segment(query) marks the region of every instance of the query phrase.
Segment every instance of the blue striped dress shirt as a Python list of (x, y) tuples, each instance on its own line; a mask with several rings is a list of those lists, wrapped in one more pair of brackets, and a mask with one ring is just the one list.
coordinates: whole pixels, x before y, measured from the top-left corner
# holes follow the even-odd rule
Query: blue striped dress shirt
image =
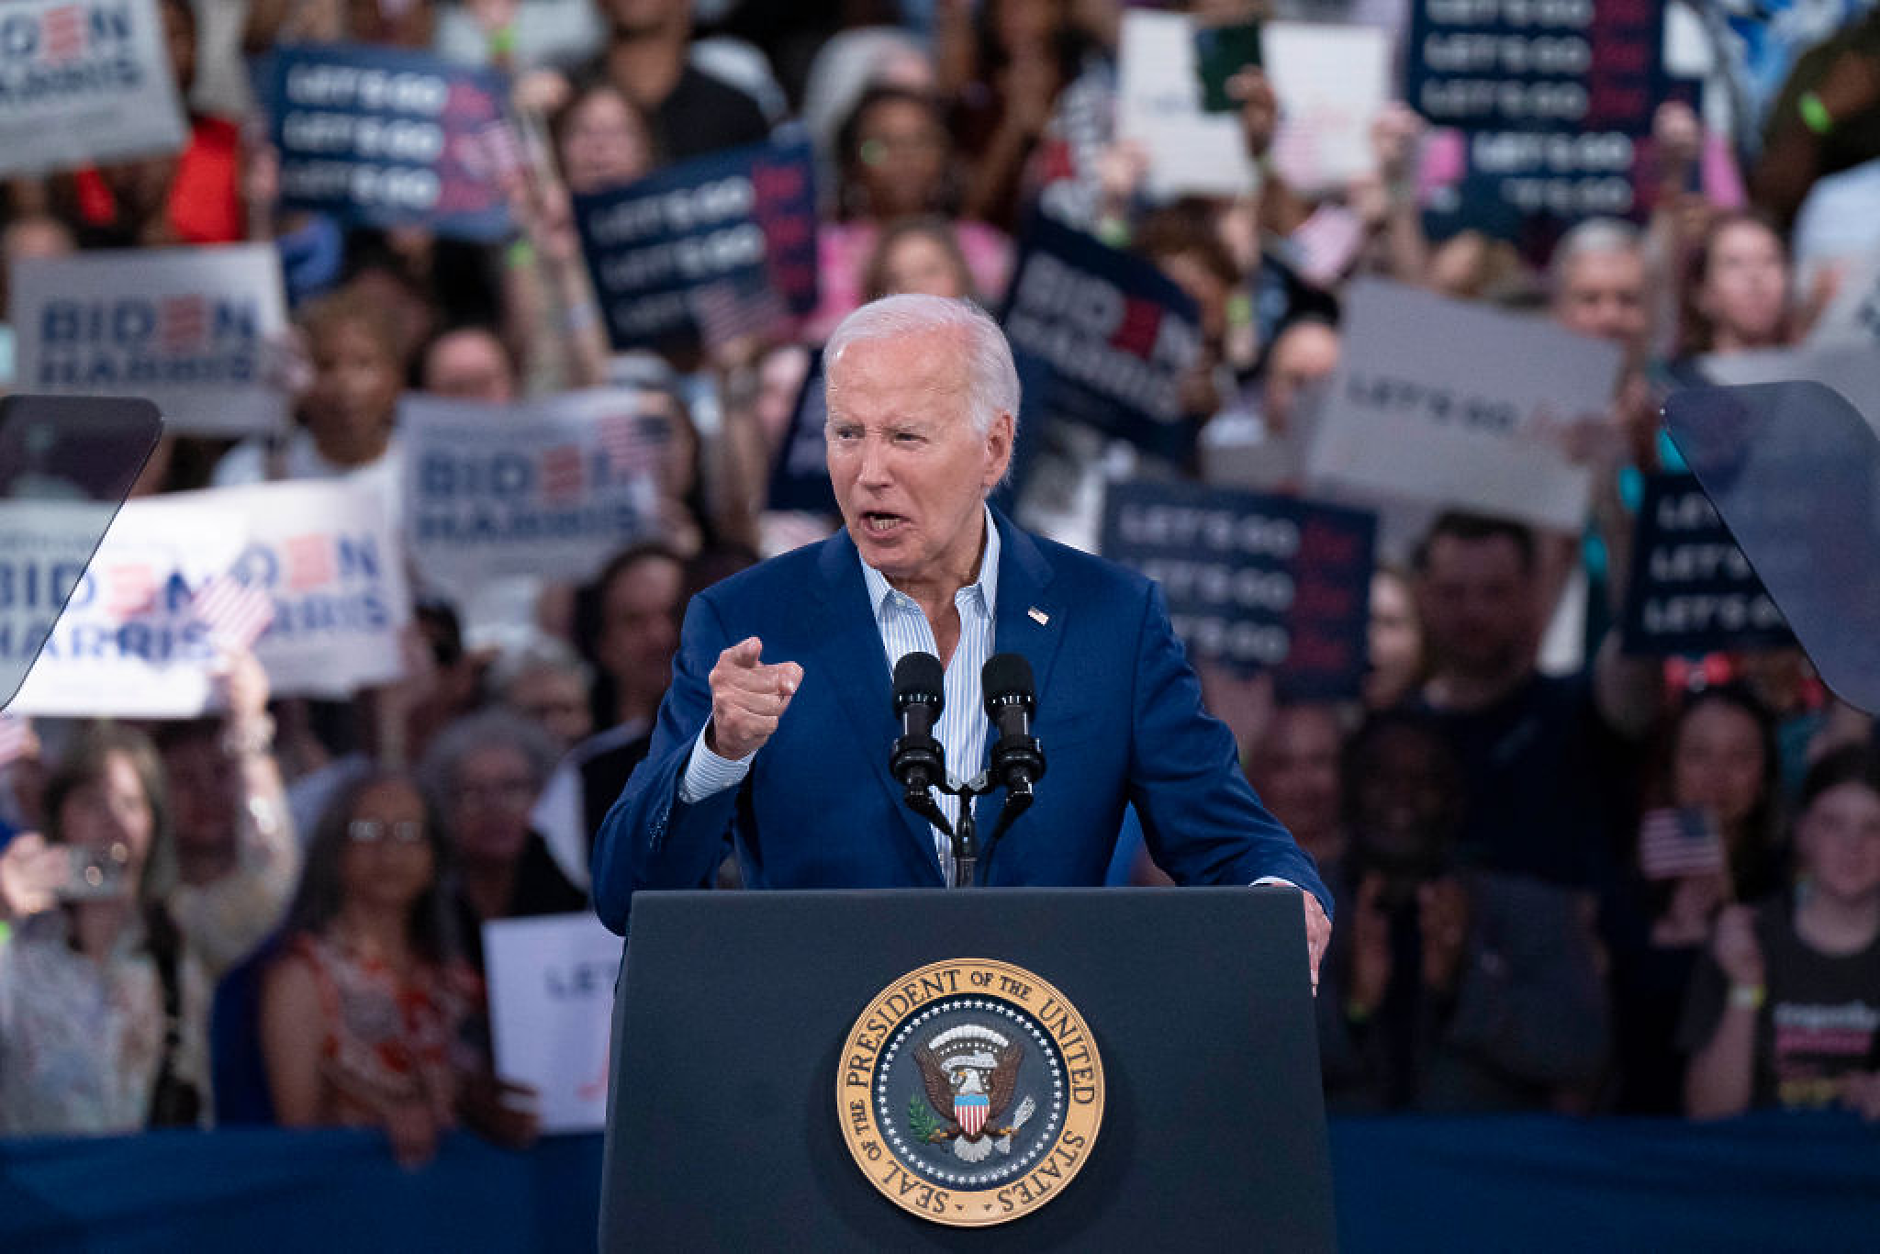
[[(985, 544), (977, 580), (954, 594), (961, 627), (959, 642), (945, 666), (943, 712), (934, 734), (942, 746), (948, 771), (956, 783), (980, 773), (990, 724), (983, 705), (981, 671), (993, 650), (997, 584), (1001, 542), (989, 510), (984, 513)], [(939, 656), (935, 635), (917, 601), (891, 587), (884, 575), (863, 562), (862, 573), (890, 672), (903, 656), (920, 650)], [(681, 800), (689, 804), (743, 781), (754, 753), (736, 761), (722, 758), (707, 746), (702, 728), (678, 790)], [(949, 885), (956, 881), (950, 840), (937, 828), (930, 828), (943, 875)], [(958, 823), (960, 798), (942, 794), (936, 798), (950, 823)], [(882, 745), (884, 761), (891, 746)]]

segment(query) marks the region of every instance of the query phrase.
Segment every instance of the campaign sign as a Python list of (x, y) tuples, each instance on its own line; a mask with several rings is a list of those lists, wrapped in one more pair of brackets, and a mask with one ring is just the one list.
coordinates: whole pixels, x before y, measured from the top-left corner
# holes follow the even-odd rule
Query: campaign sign
[[(1407, 50), (1407, 101), (1434, 124), (1467, 132), (1466, 173), (1459, 191), (1461, 207), (1486, 199), (1528, 218), (1574, 219), (1596, 214), (1626, 216), (1635, 211), (1632, 183), (1636, 139), (1649, 134), (1654, 110), (1664, 96), (1663, 52), (1664, 0), (1413, 0)], [(1501, 215), (1474, 212), (1475, 224), (1491, 230)]]
[(1354, 179), (1374, 172), (1376, 164), (1369, 137), (1370, 125), (1393, 94), (1391, 37), (1377, 27), (1270, 21), (1262, 27), (1264, 62), (1282, 111), (1270, 155), (1289, 187), (1308, 193), (1340, 192)]
[(0, 174), (36, 173), (174, 152), (183, 147), (187, 136), (182, 109), (170, 70), (158, 8), (154, 0), (11, 0), (0, 9)]
[(363, 46), (290, 46), (275, 52), (266, 74), (271, 139), (280, 153), (280, 189), (283, 206), (324, 212), (347, 222), (374, 227), (421, 225), (445, 236), (498, 241), (513, 231), (505, 196), (498, 182), (518, 152), (502, 112), (507, 90), (502, 76), (491, 70), (452, 64), (427, 54)]
[(656, 471), (671, 436), (664, 415), (644, 411), (642, 394), (632, 389), (595, 389), (504, 406), (412, 395), (401, 402), (398, 423), (404, 448), (404, 527), (416, 563), (429, 579), (460, 594), (496, 577), (520, 574), (574, 581), (588, 579), (618, 548), (657, 529)]
[(1192, 450), (1196, 430), (1182, 410), (1178, 381), (1197, 361), (1201, 346), (1199, 319), (1193, 299), (1149, 262), (1035, 214), (1023, 241), (1001, 320), (1015, 355), (1039, 358), (1051, 368), (1052, 416), (1091, 425), (1163, 458), (1180, 459)]
[(152, 400), (173, 432), (206, 436), (238, 436), (279, 429), (288, 419), (288, 395), (265, 376), (288, 330), (280, 262), (271, 244), (245, 244), (210, 247), (92, 251), (65, 257), (18, 260), (11, 270), (11, 307), (17, 347), (16, 382), (25, 391), (70, 395), (133, 394)]
[(248, 539), (230, 573), (244, 585), (265, 590), (274, 599), (274, 619), (254, 647), (276, 695), (344, 698), (359, 689), (393, 681), (404, 674), (399, 634), (411, 620), (411, 602), (398, 535), (392, 523), (383, 484), (366, 475), (326, 480), (284, 481), (182, 494), (239, 513)]
[[(17, 713), (82, 717), (187, 718), (204, 712), (212, 690), (209, 671), (217, 656), (212, 627), (196, 614), (196, 593), (213, 578), (229, 570), (243, 547), (244, 523), (238, 512), (187, 495), (130, 500), (118, 513), (87, 568), (83, 557), (97, 526), (85, 516), (103, 506), (77, 502), (64, 514), (35, 501), (28, 535), (7, 534), (0, 546), (0, 593), (11, 620), (17, 610), (50, 617), (68, 588), (71, 595), (10, 708)], [(4, 646), (10, 650), (45, 624), (33, 623), (24, 634), (10, 630)]]
[(1556, 432), (1573, 421), (1604, 420), (1621, 364), (1621, 350), (1610, 343), (1575, 334), (1536, 317), (1506, 313), (1393, 284), (1364, 279), (1348, 289), (1342, 362), (1329, 381), (1317, 430), (1307, 451), (1306, 480), (1313, 495), (1421, 502), (1438, 508), (1460, 507), (1578, 534), (1590, 503), (1591, 471), (1568, 457)]
[(622, 939), (606, 930), (591, 913), (487, 921), (483, 926), (495, 1071), (504, 1080), (534, 1088), (543, 1133), (590, 1132), (605, 1127), (614, 990), (621, 963)]
[(1154, 12), (1134, 6), (1123, 14), (1119, 39), (1116, 123), (1119, 138), (1138, 142), (1149, 159), (1144, 188), (1151, 199), (1164, 200), (1187, 193), (1227, 196), (1247, 195), (1257, 189), (1260, 175), (1247, 149), (1237, 112), (1206, 112), (1197, 64), (1194, 21), (1189, 14)]
[(623, 187), (575, 198), (575, 216), (585, 254), (614, 347), (682, 351), (728, 337), (713, 325), (721, 320), (744, 331), (773, 331), (814, 308), (817, 300), (816, 204), (809, 142), (797, 137), (715, 153), (670, 166)]
[(1841, 277), (1833, 298), (1811, 329), (1806, 343), (1811, 349), (1844, 345), (1870, 349), (1880, 345), (1880, 256), (1869, 256)]
[(772, 468), (766, 506), (769, 510), (796, 511), (834, 515), (839, 511), (827, 469), (825, 429), (827, 410), (821, 351), (814, 349), (791, 420)]
[(1287, 498), (1177, 484), (1132, 482), (1111, 485), (1105, 505), (1100, 552), (1157, 580), (1167, 600), (1172, 624), (1192, 657), (1218, 661), (1242, 671), (1271, 670), (1280, 693), (1295, 699), (1333, 699), (1358, 695), (1366, 666), (1369, 587), (1374, 565), (1375, 518), (1369, 513)]
[(1693, 476), (1684, 473), (1648, 476), (1636, 524), (1633, 561), (1622, 619), (1622, 643), (1627, 653), (1653, 655), (1698, 655), (1730, 649), (1792, 647), (1795, 640), (1782, 616)]

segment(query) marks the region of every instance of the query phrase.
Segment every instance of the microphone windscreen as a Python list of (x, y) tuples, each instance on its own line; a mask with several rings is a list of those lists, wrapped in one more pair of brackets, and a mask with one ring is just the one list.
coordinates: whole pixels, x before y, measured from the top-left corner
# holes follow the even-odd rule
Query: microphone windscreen
[(895, 665), (892, 678), (894, 700), (897, 708), (908, 702), (926, 702), (938, 705), (942, 702), (944, 689), (944, 669), (938, 658), (933, 654), (917, 651), (904, 655)]
[(984, 699), (988, 704), (1019, 698), (1029, 703), (1035, 701), (1035, 687), (1032, 670), (1026, 658), (1019, 654), (1007, 652), (993, 655), (985, 664), (982, 671), (982, 687)]

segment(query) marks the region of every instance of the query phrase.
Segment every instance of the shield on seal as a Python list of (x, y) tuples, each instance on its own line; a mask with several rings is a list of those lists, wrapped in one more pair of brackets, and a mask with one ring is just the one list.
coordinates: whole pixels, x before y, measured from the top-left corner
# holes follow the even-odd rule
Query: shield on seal
[(990, 1097), (984, 1093), (955, 1095), (953, 1103), (954, 1114), (961, 1127), (969, 1137), (978, 1137), (985, 1124), (989, 1113)]

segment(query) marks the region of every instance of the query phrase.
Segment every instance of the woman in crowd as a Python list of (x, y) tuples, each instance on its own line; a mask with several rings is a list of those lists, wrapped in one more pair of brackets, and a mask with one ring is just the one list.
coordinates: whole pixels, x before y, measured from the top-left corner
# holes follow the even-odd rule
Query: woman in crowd
[[(1783, 886), (1786, 866), (1778, 828), (1777, 756), (1774, 723), (1766, 708), (1745, 688), (1727, 684), (1691, 695), (1659, 740), (1658, 767), (1646, 789), (1645, 810), (1655, 831), (1641, 838), (1625, 910), (1613, 912), (1623, 955), (1613, 971), (1621, 1072), (1616, 1106), (1627, 1113), (1675, 1113), (1685, 1064), (1675, 1044), (1680, 1010), (1701, 950), (1720, 911), (1730, 902), (1758, 900)], [(1697, 811), (1714, 837), (1671, 842), (1667, 811)]]
[(863, 270), (863, 299), (868, 302), (887, 295), (913, 293), (982, 300), (966, 259), (955, 224), (933, 214), (902, 219), (883, 230)]
[(247, 956), (277, 924), (296, 879), (300, 859), (271, 747), (267, 676), (246, 651), (227, 659), (217, 682), (225, 716), (176, 726), (166, 734), (166, 761), (160, 761), (149, 740), (131, 729), (102, 723), (81, 730), (46, 783), (47, 838), (20, 836), (0, 856), (0, 920), (12, 913), (17, 923), (11, 942), (0, 944), (0, 1129), (16, 1132), (129, 1131), (148, 1125), (207, 1123), (210, 1107), (209, 1008), (216, 980)]
[(1002, 232), (984, 223), (957, 219), (950, 136), (938, 106), (926, 95), (902, 87), (878, 86), (863, 94), (839, 132), (837, 146), (839, 166), (838, 220), (819, 232), (819, 267), (823, 298), (803, 330), (808, 339), (820, 342), (840, 319), (862, 302), (867, 262), (883, 229), (904, 217), (938, 215), (952, 224), (977, 292), (1002, 294), (1010, 264), (1010, 242)]
[(11, 920), (11, 935), (0, 947), (0, 1135), (131, 1132), (159, 1123), (195, 1123), (203, 1111), (203, 1034), (212, 979), (197, 949), (185, 945), (162, 902), (176, 878), (162, 769), (148, 738), (121, 725), (92, 724), (80, 730), (46, 784), (46, 836), (17, 836), (0, 859), (0, 920)]
[(313, 370), (312, 382), (300, 405), (301, 423), (285, 438), (256, 436), (237, 445), (218, 465), (214, 477), (218, 486), (282, 479), (326, 478), (374, 467), (395, 485), (398, 480), (395, 428), (398, 400), (407, 375), (405, 337), (380, 305), (355, 292), (342, 290), (312, 306), (302, 319)]
[(436, 812), (443, 816), (452, 852), (452, 872), (447, 882), (447, 898), (466, 958), (479, 970), (483, 969), (482, 924), (493, 919), (584, 911), (588, 901), (559, 868), (541, 836), (531, 829), (531, 811), (558, 757), (557, 747), (540, 727), (508, 709), (492, 708), (464, 717), (443, 730), (431, 744), (420, 773)]
[(274, 1111), (281, 1125), (380, 1127), (401, 1164), (417, 1165), (433, 1157), (441, 1136), (464, 1119), (499, 1140), (520, 1144), (534, 1137), (534, 1118), (504, 1104), (479, 1040), (482, 984), (453, 943), (443, 883), (449, 854), (443, 833), (413, 780), (376, 770), (345, 788), (321, 817), (308, 850), (306, 872), (290, 915), (284, 951), (263, 977), (259, 1033)]
[(1681, 286), (1678, 355), (1681, 359), (1709, 353), (1726, 355), (1784, 346), (1794, 338), (1795, 311), (1791, 297), (1791, 274), (1787, 245), (1763, 216), (1748, 210), (1720, 214), (1712, 220), (1689, 259)]
[(1808, 775), (1793, 833), (1802, 884), (1796, 892), (1778, 894), (1758, 906), (1734, 905), (1721, 912), (1693, 986), (1684, 1025), (1684, 1042), (1692, 1048), (1685, 1088), (1686, 1109), (1696, 1117), (1725, 1117), (1753, 1107), (1809, 1108), (1846, 1107), (1869, 1119), (1880, 1118), (1880, 758), (1870, 746), (1848, 746), (1821, 759)]

